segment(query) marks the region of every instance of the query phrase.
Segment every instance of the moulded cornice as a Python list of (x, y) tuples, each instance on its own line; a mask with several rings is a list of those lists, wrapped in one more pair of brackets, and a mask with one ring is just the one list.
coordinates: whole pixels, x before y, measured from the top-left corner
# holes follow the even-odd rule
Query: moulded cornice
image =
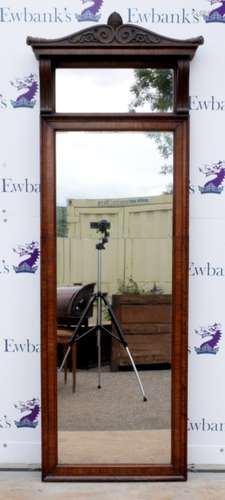
[(167, 53), (173, 55), (175, 52), (180, 51), (190, 59), (193, 57), (194, 53), (198, 46), (205, 42), (202, 36), (185, 40), (181, 40), (169, 38), (156, 33), (139, 26), (128, 24), (123, 24), (123, 20), (119, 14), (115, 12), (109, 16), (107, 24), (103, 24), (96, 26), (89, 27), (83, 30), (66, 36), (62, 38), (54, 39), (47, 39), (28, 37), (26, 43), (32, 47), (38, 59), (41, 55), (46, 56), (49, 48), (49, 54), (53, 56), (61, 54), (63, 49), (70, 50), (76, 48), (99, 48), (103, 47), (120, 48), (143, 48), (152, 50), (163, 49), (167, 49)]

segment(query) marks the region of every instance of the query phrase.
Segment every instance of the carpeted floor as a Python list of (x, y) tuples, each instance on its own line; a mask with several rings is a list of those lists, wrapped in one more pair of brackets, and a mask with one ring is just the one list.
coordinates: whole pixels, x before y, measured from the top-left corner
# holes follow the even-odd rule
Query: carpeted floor
[(109, 430), (109, 431), (166, 429), (170, 428), (171, 387), (170, 374), (170, 370), (151, 370), (139, 372), (148, 400), (147, 402), (143, 402), (139, 387), (135, 376), (132, 371), (126, 372), (114, 372), (106, 371), (102, 373), (102, 388), (97, 390), (97, 374), (95, 370), (77, 370), (77, 378), (76, 393), (72, 393), (72, 382), (71, 375), (69, 372), (67, 385), (64, 385), (63, 378), (63, 374), (59, 374), (58, 385), (58, 429), (66, 431), (85, 431), (92, 430), (101, 431)]

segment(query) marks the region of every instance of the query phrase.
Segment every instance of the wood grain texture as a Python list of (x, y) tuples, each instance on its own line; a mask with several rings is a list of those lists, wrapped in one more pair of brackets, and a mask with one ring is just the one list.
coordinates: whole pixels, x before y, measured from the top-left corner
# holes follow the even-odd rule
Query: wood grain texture
[[(41, 321), (42, 401), (42, 476), (44, 481), (138, 481), (185, 480), (187, 468), (187, 345), (188, 323), (188, 182), (189, 160), (189, 122), (187, 101), (189, 90), (189, 62), (202, 40), (167, 42), (163, 36), (159, 44), (150, 32), (144, 31), (138, 39), (140, 43), (128, 43), (129, 35), (125, 43), (118, 38), (119, 31), (126, 27), (114, 19), (107, 27), (114, 31), (114, 41), (106, 44), (93, 42), (87, 43), (76, 34), (73, 43), (69, 43), (69, 36), (60, 41), (33, 39), (28, 40), (40, 62), (41, 108), (41, 294), (42, 317)], [(136, 132), (169, 131), (174, 134), (174, 183), (173, 206), (173, 264), (172, 317), (172, 384), (171, 399), (172, 403), (171, 464), (148, 465), (144, 464), (103, 465), (58, 465), (57, 438), (57, 382), (56, 361), (57, 333), (56, 318), (56, 219), (55, 138), (57, 131), (132, 131)], [(55, 69), (59, 67), (149, 68), (154, 67), (173, 68), (175, 73), (174, 113), (165, 113), (144, 114), (138, 113), (116, 114), (55, 114)], [(139, 33), (144, 29), (132, 26), (132, 33)], [(88, 30), (96, 33), (95, 27)]]
[(41, 113), (53, 113), (55, 110), (55, 73), (54, 69), (53, 64), (50, 58), (46, 59), (41, 59), (39, 64), (40, 78), (40, 107)]
[(43, 467), (42, 471), (44, 477), (46, 470), (51, 471), (57, 462), (57, 386), (56, 369), (57, 347), (56, 306), (56, 201), (55, 178), (55, 137), (53, 129), (48, 126), (46, 122), (42, 119), (41, 123), (42, 137), (41, 160), (41, 183), (42, 187), (41, 198), (41, 307), (42, 311), (41, 318), (41, 325), (42, 333), (41, 337), (42, 375), (42, 457)]
[(177, 113), (184, 113), (184, 112), (188, 113), (189, 107), (189, 79), (190, 63), (188, 59), (179, 59), (177, 65), (175, 73), (175, 92), (174, 94), (175, 108), (174, 108)]
[(91, 49), (93, 55), (106, 54), (109, 49), (111, 54), (118, 54), (121, 49), (126, 51), (126, 55), (130, 55), (138, 53), (142, 54), (146, 53), (153, 58), (161, 60), (166, 57), (175, 57), (179, 56), (191, 59), (199, 45), (204, 43), (203, 37), (199, 37), (186, 40), (181, 40), (170, 38), (133, 24), (124, 24), (122, 18), (118, 13), (114, 12), (109, 16), (107, 25), (95, 25), (75, 33), (56, 39), (46, 39), (27, 37), (27, 44), (32, 46), (37, 58), (40, 58), (49, 54), (57, 60), (65, 58), (74, 60), (74, 57)]
[[(186, 478), (187, 428), (187, 355), (188, 263), (188, 118), (164, 115), (163, 126), (161, 116), (158, 124), (156, 116), (146, 116), (142, 122), (139, 117), (127, 116), (125, 122), (121, 122), (119, 116), (91, 117), (87, 116), (81, 120), (74, 116), (68, 117), (53, 115), (42, 119), (42, 142), (43, 146), (42, 157), (42, 308), (42, 390), (43, 412), (43, 476), (45, 480), (94, 480), (127, 480), (173, 479), (178, 480)], [(95, 465), (85, 466), (58, 465), (57, 456), (57, 439), (56, 342), (56, 252), (55, 203), (55, 135), (58, 130), (65, 130), (103, 130), (122, 131), (126, 130), (141, 131), (168, 130), (174, 132), (174, 194), (173, 227), (173, 284), (172, 329), (172, 461), (170, 469), (167, 464), (158, 466), (136, 465), (106, 466)]]

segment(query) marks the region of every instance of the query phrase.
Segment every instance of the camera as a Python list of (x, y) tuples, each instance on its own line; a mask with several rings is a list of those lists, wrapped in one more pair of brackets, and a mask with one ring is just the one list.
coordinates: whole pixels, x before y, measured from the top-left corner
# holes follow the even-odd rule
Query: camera
[(95, 229), (99, 232), (103, 234), (103, 237), (101, 238), (102, 242), (101, 240), (96, 246), (96, 250), (101, 250), (105, 249), (105, 244), (108, 243), (108, 238), (110, 235), (109, 230), (111, 226), (111, 223), (108, 221), (104, 219), (103, 219), (98, 222), (91, 222), (90, 224), (90, 228)]
[(97, 229), (98, 231), (102, 233), (106, 233), (109, 228), (110, 230), (111, 224), (108, 220), (103, 219), (98, 222), (92, 222), (90, 223), (90, 227), (93, 229)]

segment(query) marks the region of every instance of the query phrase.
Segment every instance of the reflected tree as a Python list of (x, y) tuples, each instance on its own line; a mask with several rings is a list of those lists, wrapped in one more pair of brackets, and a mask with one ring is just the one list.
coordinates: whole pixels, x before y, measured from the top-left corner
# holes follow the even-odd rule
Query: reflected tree
[(66, 237), (68, 236), (68, 232), (67, 213), (67, 207), (63, 207), (57, 206), (57, 237), (67, 238)]
[[(173, 109), (173, 71), (169, 69), (149, 69), (144, 68), (134, 70), (135, 81), (130, 90), (134, 96), (134, 97), (129, 106), (129, 112), (136, 112), (137, 108), (141, 108), (149, 104), (149, 111), (166, 112), (171, 112)], [(156, 143), (161, 156), (166, 162), (161, 168), (160, 173), (163, 175), (172, 174), (172, 164), (173, 142), (172, 133), (150, 133), (149, 136), (154, 139)], [(168, 184), (167, 192), (172, 192), (172, 186)]]
[(138, 69), (134, 70), (135, 82), (131, 88), (134, 98), (129, 107), (129, 111), (135, 111), (137, 107), (142, 107), (144, 104), (149, 103), (150, 111), (154, 111), (165, 112), (172, 111), (173, 95), (173, 72), (169, 69), (147, 69)]

